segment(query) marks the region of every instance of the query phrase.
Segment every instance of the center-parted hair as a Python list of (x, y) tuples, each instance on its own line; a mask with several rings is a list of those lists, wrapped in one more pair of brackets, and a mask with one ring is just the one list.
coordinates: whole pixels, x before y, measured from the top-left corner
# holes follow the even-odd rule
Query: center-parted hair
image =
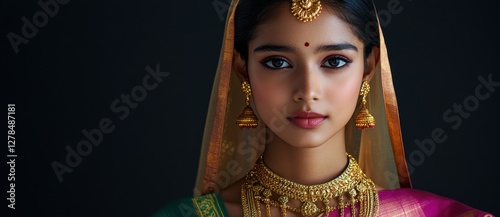
[[(364, 53), (365, 59), (370, 54), (373, 47), (380, 47), (380, 42), (377, 21), (374, 5), (371, 0), (321, 0), (324, 9), (330, 10), (336, 14), (340, 19), (349, 24), (353, 32), (364, 44)], [(258, 25), (273, 17), (273, 12), (279, 4), (288, 3), (291, 5), (291, 0), (241, 0), (236, 10), (235, 19), (235, 48), (244, 60), (248, 60), (248, 44), (255, 36), (255, 30)], [(324, 14), (319, 16), (325, 16)]]

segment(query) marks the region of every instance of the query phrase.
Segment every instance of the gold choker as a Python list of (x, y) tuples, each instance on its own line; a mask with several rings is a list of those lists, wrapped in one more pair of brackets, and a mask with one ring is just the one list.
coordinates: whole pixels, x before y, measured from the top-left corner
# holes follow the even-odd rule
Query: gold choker
[[(252, 170), (247, 175), (241, 189), (241, 195), (244, 217), (261, 217), (260, 203), (265, 204), (267, 217), (271, 217), (271, 206), (280, 208), (281, 216), (285, 217), (288, 211), (298, 213), (306, 217), (318, 215), (324, 213), (327, 217), (329, 212), (339, 209), (340, 216), (344, 216), (344, 209), (350, 207), (351, 216), (376, 216), (379, 204), (377, 191), (373, 182), (363, 173), (353, 157), (347, 153), (349, 161), (348, 165), (344, 172), (336, 178), (328, 182), (317, 185), (303, 185), (285, 179), (272, 172), (264, 163), (261, 157)], [(301, 207), (293, 207), (287, 204), (290, 199), (296, 200), (301, 202)], [(358, 207), (359, 212), (356, 211), (356, 203), (360, 203)], [(322, 207), (317, 207), (322, 203)]]

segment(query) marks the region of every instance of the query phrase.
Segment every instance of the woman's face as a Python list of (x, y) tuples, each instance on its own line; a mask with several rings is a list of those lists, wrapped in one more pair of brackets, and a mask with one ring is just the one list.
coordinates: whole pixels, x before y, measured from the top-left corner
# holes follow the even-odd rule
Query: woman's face
[(256, 109), (260, 117), (276, 136), (294, 147), (317, 147), (336, 137), (344, 136), (343, 131), (344, 127), (354, 112), (359, 95), (364, 72), (363, 42), (353, 33), (347, 24), (330, 11), (324, 8), (318, 18), (310, 22), (302, 22), (292, 15), (288, 4), (281, 4), (273, 13), (270, 19), (256, 27), (255, 36), (249, 43), (248, 74)]

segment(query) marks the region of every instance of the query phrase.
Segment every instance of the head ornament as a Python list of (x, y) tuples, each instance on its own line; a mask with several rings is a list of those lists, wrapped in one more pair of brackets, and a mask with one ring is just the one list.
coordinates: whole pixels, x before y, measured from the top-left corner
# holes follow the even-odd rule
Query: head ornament
[(291, 13), (298, 19), (304, 22), (312, 21), (312, 20), (317, 18), (321, 12), (322, 6), (321, 7), (321, 2), (318, 0), (292, 0), (292, 2)]

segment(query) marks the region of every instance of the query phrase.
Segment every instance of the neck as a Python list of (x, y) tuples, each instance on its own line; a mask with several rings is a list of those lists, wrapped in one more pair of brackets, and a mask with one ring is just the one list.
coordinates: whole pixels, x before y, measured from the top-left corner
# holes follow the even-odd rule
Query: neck
[(290, 181), (305, 185), (312, 185), (325, 183), (339, 176), (346, 168), (348, 161), (346, 154), (345, 148), (344, 129), (336, 135), (320, 146), (303, 148), (301, 147), (295, 147), (285, 142), (275, 135), (274, 139), (271, 143), (267, 144), (263, 156), (263, 160), (270, 170), (278, 175)]

